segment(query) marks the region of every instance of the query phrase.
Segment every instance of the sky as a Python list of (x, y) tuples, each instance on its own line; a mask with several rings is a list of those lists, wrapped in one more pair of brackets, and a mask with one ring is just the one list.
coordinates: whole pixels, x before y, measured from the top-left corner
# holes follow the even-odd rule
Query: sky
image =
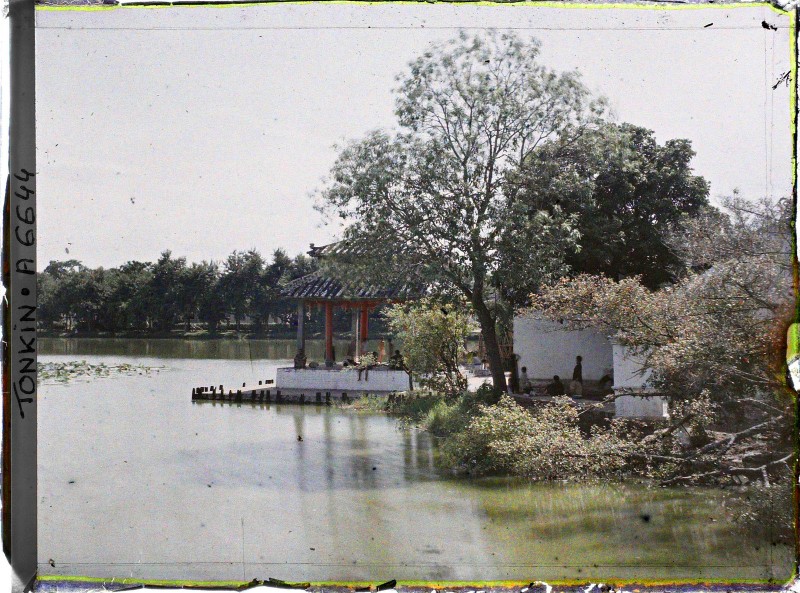
[[(559, 71), (578, 69), (591, 92), (608, 97), (613, 119), (653, 129), (659, 142), (687, 137), (695, 148), (694, 171), (710, 181), (712, 202), (736, 189), (747, 199), (791, 194), (791, 136), (788, 85), (771, 88), (790, 67), (788, 18), (765, 7), (713, 8), (678, 10), (556, 8), (518, 5), (388, 4), (377, 5), (317, 3), (214, 8), (129, 8), (101, 11), (37, 11), (37, 163), (39, 268), (52, 260), (77, 259), (89, 266), (113, 267), (131, 260), (154, 261), (164, 249), (191, 261), (222, 260), (234, 250), (257, 249), (266, 256), (279, 247), (293, 255), (336, 238), (337, 227), (325, 224), (313, 205), (341, 145), (374, 129), (395, 127), (393, 91), (408, 62), (434, 42), (457, 36), (459, 29), (514, 29), (520, 36), (540, 39), (542, 64)], [(777, 27), (777, 31), (762, 27), (762, 20)]]

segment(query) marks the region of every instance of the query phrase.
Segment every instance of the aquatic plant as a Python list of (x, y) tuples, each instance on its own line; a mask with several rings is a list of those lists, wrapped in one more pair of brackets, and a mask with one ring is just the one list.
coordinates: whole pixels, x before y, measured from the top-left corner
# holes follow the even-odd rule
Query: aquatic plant
[(155, 367), (144, 365), (125, 363), (108, 364), (104, 363), (93, 364), (81, 359), (81, 361), (55, 362), (40, 362), (37, 366), (38, 382), (46, 382), (67, 383), (73, 381), (94, 378), (102, 378), (120, 375), (147, 375), (159, 371), (165, 367)]

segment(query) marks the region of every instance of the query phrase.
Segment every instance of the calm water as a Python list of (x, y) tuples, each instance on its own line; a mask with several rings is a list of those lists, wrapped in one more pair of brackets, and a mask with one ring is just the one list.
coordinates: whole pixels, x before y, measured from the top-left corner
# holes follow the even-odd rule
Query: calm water
[(42, 574), (229, 580), (273, 577), (288, 580), (524, 580), (577, 578), (748, 579), (784, 578), (790, 574), (791, 550), (741, 537), (726, 520), (718, 491), (611, 485), (533, 485), (510, 480), (459, 481), (437, 471), (434, 465), (435, 447), (427, 433), (401, 428), (393, 418), (326, 407), (192, 403), (189, 392), (194, 384), (239, 384), (272, 377), (277, 366), (288, 364), (293, 342), (229, 342), (69, 340), (42, 340), (42, 361), (124, 362), (165, 367), (156, 373), (41, 385), (39, 410), (40, 568)]

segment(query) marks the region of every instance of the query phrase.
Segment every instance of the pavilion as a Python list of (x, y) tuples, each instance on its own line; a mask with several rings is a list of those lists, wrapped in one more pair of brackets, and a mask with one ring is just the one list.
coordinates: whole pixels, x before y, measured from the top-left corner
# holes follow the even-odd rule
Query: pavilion
[[(414, 297), (417, 291), (407, 283), (390, 287), (344, 283), (317, 271), (294, 280), (286, 285), (281, 293), (284, 298), (297, 301), (297, 351), (305, 353), (305, 330), (304, 323), (306, 307), (323, 307), (325, 312), (325, 367), (331, 367), (335, 364), (333, 342), (333, 308), (349, 309), (352, 314), (352, 329), (355, 340), (354, 350), (356, 359), (363, 354), (368, 335), (369, 316), (379, 305), (407, 300)], [(359, 249), (343, 241), (321, 246), (312, 245), (308, 253), (314, 259), (339, 258), (343, 261), (358, 255)]]
[[(279, 393), (300, 395), (301, 399), (314, 393), (319, 401), (324, 391), (325, 397), (342, 398), (368, 393), (378, 394), (404, 391), (413, 388), (413, 382), (408, 372), (380, 365), (369, 371), (337, 364), (334, 357), (333, 338), (333, 308), (348, 309), (352, 314), (353, 356), (356, 363), (364, 351), (368, 336), (369, 316), (379, 305), (407, 300), (418, 294), (408, 283), (390, 287), (343, 282), (327, 275), (322, 271), (317, 271), (290, 282), (283, 288), (282, 295), (285, 299), (297, 301), (297, 354), (293, 368), (278, 368), (276, 372), (276, 387)], [(325, 312), (325, 366), (306, 365), (305, 348), (305, 315), (307, 307), (323, 307)], [(309, 255), (319, 260), (330, 257), (337, 257), (339, 263), (346, 266), (348, 259), (358, 255), (359, 249), (341, 241), (320, 247), (311, 246)]]

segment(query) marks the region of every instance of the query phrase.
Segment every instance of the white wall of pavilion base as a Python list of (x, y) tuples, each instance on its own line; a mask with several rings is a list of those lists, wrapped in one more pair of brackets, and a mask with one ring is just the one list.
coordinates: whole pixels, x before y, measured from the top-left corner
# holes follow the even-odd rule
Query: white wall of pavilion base
[(275, 385), (276, 389), (308, 390), (310, 392), (319, 392), (331, 391), (353, 393), (363, 392), (374, 393), (385, 393), (409, 391), (409, 376), (405, 371), (378, 369), (362, 372), (360, 381), (358, 371), (352, 368), (340, 369), (327, 369), (323, 368), (313, 369), (297, 369), (285, 367), (277, 369)]

